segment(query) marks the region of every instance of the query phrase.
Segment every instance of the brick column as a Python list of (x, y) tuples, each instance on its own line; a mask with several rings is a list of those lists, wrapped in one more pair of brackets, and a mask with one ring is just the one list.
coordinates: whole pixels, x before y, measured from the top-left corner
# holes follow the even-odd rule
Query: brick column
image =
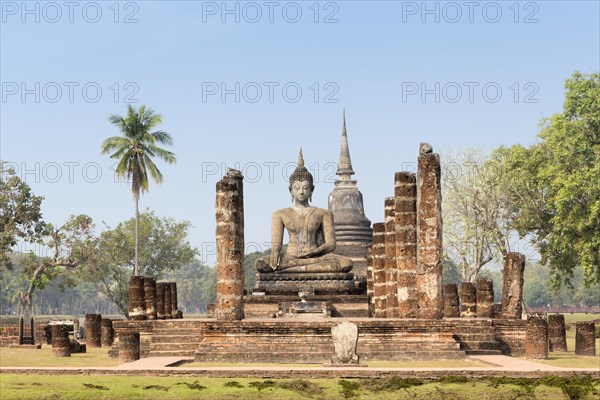
[(159, 319), (164, 320), (165, 318), (165, 287), (166, 283), (164, 282), (157, 282), (156, 285), (156, 303), (157, 319)]
[(430, 145), (422, 142), (418, 159), (417, 188), (417, 288), (419, 308), (418, 312), (419, 318), (438, 319), (443, 318), (442, 277), (442, 264), (443, 256), (441, 199), (441, 171), (439, 155), (433, 153)]
[(114, 337), (114, 332), (113, 328), (112, 321), (111, 319), (102, 319), (101, 322), (101, 345), (104, 347), (108, 347), (112, 346), (113, 341)]
[(73, 321), (74, 339), (78, 339), (79, 337), (80, 327), (80, 323), (78, 318), (74, 318)]
[(395, 175), (395, 214), (396, 252), (398, 317), (403, 318), (416, 318), (418, 311), (417, 294), (416, 290), (417, 280), (417, 254), (416, 221), (416, 174), (398, 171)]
[(87, 348), (97, 347), (101, 347), (101, 319), (102, 319), (100, 314), (85, 314), (85, 339)]
[(523, 285), (525, 262), (525, 257), (522, 253), (512, 252), (505, 257), (503, 276), (502, 305), (502, 318), (513, 319), (520, 319), (522, 312)]
[(396, 251), (395, 216), (395, 204), (394, 197), (387, 197), (384, 202), (385, 232), (384, 240), (385, 252), (385, 259), (384, 263), (386, 282), (386, 318), (398, 318), (397, 280)]
[(131, 276), (129, 283), (128, 297), (129, 303), (128, 313), (129, 315), (129, 319), (134, 320), (146, 320), (146, 305), (144, 295), (144, 276)]
[(476, 282), (476, 309), (477, 317), (482, 318), (493, 318), (493, 306), (494, 298), (493, 283), (491, 279), (487, 278), (478, 278)]
[(374, 308), (373, 315), (377, 318), (386, 318), (387, 289), (385, 271), (385, 223), (374, 223), (373, 228), (372, 262), (373, 268), (373, 290)]
[(373, 318), (374, 314), (374, 309), (373, 278), (373, 249), (372, 245), (367, 247), (367, 251), (366, 255), (367, 259), (367, 264), (366, 275), (367, 281), (366, 283), (367, 287), (368, 309), (368, 316)]
[(532, 315), (528, 317), (526, 332), (525, 352), (526, 358), (533, 359), (545, 359), (548, 355), (548, 327), (547, 322), (542, 315)]
[(136, 332), (135, 333), (127, 332), (121, 332), (118, 337), (119, 341), (119, 349), (118, 353), (120, 362), (130, 362), (135, 361), (140, 359), (140, 334)]
[(62, 324), (60, 325), (51, 325), (52, 335), (52, 352), (54, 356), (59, 357), (70, 357), (71, 355), (70, 340), (68, 335), (69, 333), (69, 329), (67, 325)]
[(477, 317), (476, 288), (475, 283), (467, 282), (461, 282), (459, 288), (460, 312), (460, 317)]
[(233, 321), (244, 319), (243, 301), (244, 279), (244, 226), (243, 203), (243, 177), (239, 171), (230, 169), (224, 178), (216, 184), (216, 219), (217, 223), (216, 232), (217, 262), (217, 281), (215, 309), (215, 317), (219, 320)]
[(179, 312), (178, 307), (177, 282), (171, 282), (169, 283), (171, 290), (171, 312), (172, 316), (174, 319), (179, 318), (178, 315)]
[(594, 322), (576, 322), (576, 330), (575, 353), (576, 355), (595, 356), (596, 352), (595, 343), (595, 326)]
[(171, 299), (172, 293), (170, 283), (166, 282), (164, 284), (164, 295), (163, 299), (164, 303), (164, 318), (167, 319), (171, 319), (173, 318), (172, 311), (172, 297)]
[(564, 315), (560, 314), (548, 314), (548, 326), (549, 348), (549, 352), (567, 352), (566, 333), (566, 329)]
[(149, 320), (153, 320), (157, 319), (156, 300), (156, 282), (154, 278), (148, 277), (144, 277), (144, 294), (145, 308), (146, 318)]
[(458, 286), (455, 284), (443, 284), (444, 314), (444, 318), (456, 318), (460, 317), (459, 304)]

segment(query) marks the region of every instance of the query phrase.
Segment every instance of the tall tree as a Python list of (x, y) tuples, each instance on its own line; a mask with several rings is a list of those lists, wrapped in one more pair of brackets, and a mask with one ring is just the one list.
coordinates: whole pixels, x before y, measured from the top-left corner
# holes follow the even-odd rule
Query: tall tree
[(43, 197), (34, 195), (29, 186), (16, 175), (14, 169), (6, 168), (4, 163), (0, 159), (0, 277), (8, 270), (12, 269), (12, 263), (9, 255), (13, 252), (19, 241), (30, 242), (35, 242), (39, 240), (42, 233), (45, 229), (45, 225), (42, 219), (41, 204)]
[(509, 205), (514, 216), (514, 225), (522, 236), (531, 235), (534, 244), (542, 257), (542, 263), (549, 266), (554, 285), (570, 284), (576, 268), (582, 267), (587, 283), (600, 282), (600, 73), (584, 74), (577, 72), (564, 83), (566, 91), (563, 111), (542, 121), (538, 142), (528, 148), (518, 145), (496, 150), (493, 155), (504, 172), (503, 180), (509, 183), (505, 186)]
[(505, 205), (503, 187), (498, 183), (495, 174), (499, 169), (488, 166), (490, 162), (480, 149), (467, 147), (459, 153), (445, 156), (444, 161), (443, 198), (444, 242), (446, 257), (457, 265), (463, 281), (474, 282), (481, 268), (495, 259), (500, 261), (510, 250), (514, 230), (510, 224), (509, 214)]
[(148, 191), (149, 174), (158, 185), (163, 181), (163, 176), (151, 158), (157, 157), (169, 164), (175, 163), (176, 159), (173, 153), (158, 146), (159, 144), (172, 145), (173, 141), (169, 133), (160, 130), (152, 132), (162, 121), (162, 116), (144, 105), (137, 110), (129, 104), (127, 116), (113, 115), (109, 116), (109, 122), (119, 128), (123, 136), (108, 137), (101, 145), (101, 154), (111, 153), (110, 158), (119, 160), (116, 170), (117, 176), (124, 177), (130, 180), (134, 200), (136, 225), (135, 236), (134, 276), (139, 274), (139, 200), (140, 194)]

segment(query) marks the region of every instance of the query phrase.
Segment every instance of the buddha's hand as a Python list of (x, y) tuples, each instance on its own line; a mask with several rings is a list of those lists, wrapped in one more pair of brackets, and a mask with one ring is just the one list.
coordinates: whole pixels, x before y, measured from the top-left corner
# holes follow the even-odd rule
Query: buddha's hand
[(311, 258), (318, 254), (313, 250), (309, 250), (309, 251), (304, 252), (297, 255), (297, 258), (302, 259)]
[(277, 270), (279, 262), (279, 254), (277, 253), (273, 253), (270, 256), (269, 261), (269, 265), (273, 271)]

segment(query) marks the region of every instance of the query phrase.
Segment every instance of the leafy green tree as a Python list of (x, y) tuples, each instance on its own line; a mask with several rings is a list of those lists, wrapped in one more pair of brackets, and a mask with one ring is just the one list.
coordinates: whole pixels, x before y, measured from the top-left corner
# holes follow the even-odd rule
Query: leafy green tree
[(9, 256), (20, 241), (32, 243), (38, 241), (45, 228), (40, 208), (43, 197), (34, 195), (29, 186), (16, 175), (13, 169), (7, 168), (1, 160), (0, 162), (0, 277), (8, 270), (12, 269), (12, 263)]
[(162, 148), (158, 144), (172, 145), (173, 141), (170, 134), (160, 130), (151, 132), (156, 126), (162, 123), (162, 116), (143, 105), (137, 110), (129, 104), (127, 116), (109, 115), (109, 121), (120, 129), (123, 136), (108, 137), (101, 145), (101, 154), (113, 153), (109, 157), (119, 161), (115, 171), (117, 176), (125, 177), (131, 181), (131, 187), (134, 199), (136, 227), (135, 236), (134, 276), (139, 274), (138, 254), (139, 248), (139, 194), (149, 190), (149, 174), (158, 185), (163, 181), (163, 176), (151, 158), (157, 157), (169, 164), (176, 163), (175, 154)]
[(518, 145), (507, 148), (500, 148), (495, 151), (492, 158), (496, 168), (498, 180), (504, 183), (507, 205), (510, 209), (514, 226), (521, 236), (530, 235), (535, 246), (542, 256), (541, 262), (549, 266), (553, 284), (556, 288), (564, 284), (571, 285), (577, 267), (583, 268), (586, 283), (600, 282), (600, 74), (583, 74), (576, 72), (565, 83), (566, 92), (563, 112), (555, 114), (542, 121), (538, 142), (528, 148)]
[(137, 217), (118, 224), (116, 228), (107, 230), (101, 234), (96, 249), (95, 256), (81, 272), (80, 279), (94, 284), (97, 290), (117, 306), (125, 316), (128, 311), (128, 283), (132, 272), (136, 251), (136, 235), (139, 246), (138, 256), (139, 268), (138, 273), (159, 279), (168, 271), (174, 271), (192, 262), (198, 251), (187, 242), (188, 231), (191, 225), (188, 221), (179, 222), (167, 217), (158, 217), (152, 212), (147, 210)]

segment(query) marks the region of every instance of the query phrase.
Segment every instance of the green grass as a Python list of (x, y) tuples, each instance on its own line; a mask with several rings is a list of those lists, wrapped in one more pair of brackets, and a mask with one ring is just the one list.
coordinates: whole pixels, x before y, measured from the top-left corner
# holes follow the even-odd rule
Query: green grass
[(55, 357), (52, 353), (51, 345), (43, 345), (41, 350), (34, 349), (0, 348), (0, 366), (5, 367), (111, 367), (121, 364), (118, 360), (114, 359), (108, 358), (108, 348), (88, 348), (86, 353), (82, 353), (72, 354), (71, 357)]
[[(485, 368), (489, 365), (472, 360), (450, 360), (410, 361), (365, 361), (360, 364), (365, 364), (369, 367), (374, 368), (455, 368), (476, 367)], [(258, 369), (262, 367), (277, 367), (288, 368), (292, 367), (327, 368), (322, 364), (295, 364), (289, 363), (285, 364), (269, 363), (243, 363), (221, 362), (201, 363), (200, 361), (178, 365), (182, 368), (195, 368), (218, 367), (254, 367)]]
[(236, 400), (245, 399), (277, 399), (284, 400), (307, 399), (358, 399), (380, 400), (397, 399), (425, 400), (445, 399), (493, 399), (498, 400), (539, 398), (546, 400), (579, 399), (596, 399), (600, 389), (600, 381), (587, 378), (561, 378), (523, 379), (497, 378), (469, 380), (463, 377), (448, 377), (434, 381), (425, 381), (413, 378), (407, 379), (394, 378), (378, 379), (315, 379), (307, 380), (277, 379), (269, 380), (245, 378), (236, 379), (218, 378), (110, 376), (42, 376), (1, 374), (0, 379), (0, 391), (3, 400), (22, 399), (170, 399)]
[[(568, 313), (564, 313), (565, 321), (566, 324), (573, 324), (577, 322), (590, 321), (592, 321), (596, 319), (600, 319), (600, 314), (596, 314), (574, 313), (575, 314)], [(573, 329), (574, 331), (574, 326)]]

